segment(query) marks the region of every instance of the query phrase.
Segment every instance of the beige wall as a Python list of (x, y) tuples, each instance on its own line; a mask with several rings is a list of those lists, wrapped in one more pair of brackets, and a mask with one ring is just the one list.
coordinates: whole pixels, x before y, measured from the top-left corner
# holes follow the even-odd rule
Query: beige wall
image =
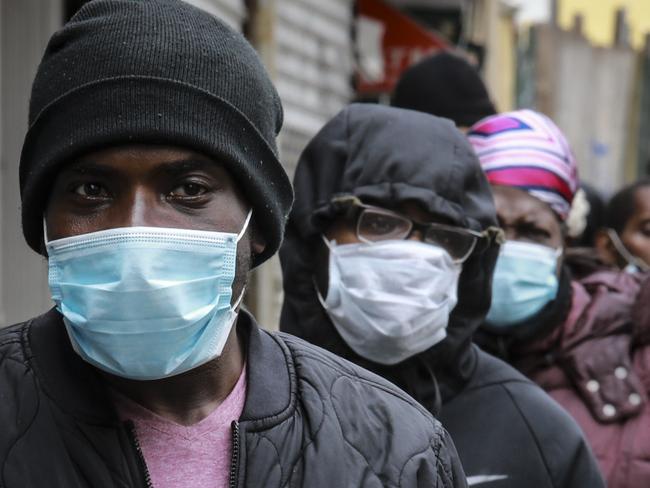
[(613, 43), (615, 27), (615, 11), (619, 8), (626, 8), (626, 19), (630, 29), (630, 40), (635, 49), (643, 48), (645, 34), (650, 32), (650, 0), (558, 0), (558, 19), (560, 26), (566, 29), (570, 29), (573, 23), (573, 19), (576, 14), (581, 14), (583, 18), (583, 32), (590, 41), (601, 46), (609, 46)]
[(507, 3), (502, 0), (475, 0), (472, 4), (468, 32), (469, 39), (478, 44), (485, 46), (486, 54), (483, 70), (484, 79), (494, 103), (499, 111), (507, 111), (513, 109), (515, 104), (516, 54), (515, 46), (516, 34), (514, 18), (515, 10), (509, 7)]
[(589, 41), (577, 33), (565, 31), (550, 25), (537, 26), (536, 95), (536, 108), (550, 116), (567, 136), (577, 159), (580, 177), (607, 193), (614, 191), (626, 182), (625, 163), (633, 99), (636, 70), (636, 56), (632, 50), (623, 48), (606, 48), (593, 46)]
[[(252, 23), (251, 40), (260, 53), (276, 85), (284, 107), (284, 125), (278, 141), (281, 160), (291, 179), (300, 153), (317, 131), (351, 99), (352, 55), (351, 38), (352, 0), (257, 0), (258, 8), (252, 12)], [(282, 281), (279, 259), (275, 256), (256, 270), (247, 303), (255, 314), (260, 324), (272, 329), (277, 328), (282, 304)]]

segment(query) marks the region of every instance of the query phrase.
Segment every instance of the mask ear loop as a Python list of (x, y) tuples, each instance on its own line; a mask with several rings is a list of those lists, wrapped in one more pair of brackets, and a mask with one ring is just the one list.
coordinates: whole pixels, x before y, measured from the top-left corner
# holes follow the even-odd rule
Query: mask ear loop
[(242, 303), (246, 291), (246, 287), (244, 285), (244, 287), (238, 298), (235, 303), (235, 304), (232, 305), (232, 309), (233, 311), (237, 309), (241, 304), (241, 301)]
[(326, 305), (325, 300), (319, 290), (314, 277), (312, 277), (312, 283), (318, 300), (324, 310), (328, 310), (328, 308)]
[(236, 240), (238, 242), (239, 242), (247, 230), (251, 219), (253, 210), (251, 208), (248, 213), (245, 221), (241, 230), (238, 234)]
[[(241, 230), (237, 235), (236, 242), (239, 242), (247, 230), (252, 216), (252, 207), (248, 213), (245, 221)], [(232, 310), (236, 310), (240, 306), (245, 294), (246, 290), (246, 286), (244, 286), (239, 296), (236, 301), (232, 306)]]
[[(312, 282), (314, 290), (316, 293), (317, 298), (321, 305), (324, 310), (328, 310), (326, 302), (317, 286), (316, 277), (312, 274)], [(332, 245), (323, 234), (319, 235), (329, 250), (332, 251)]]
[[(332, 249), (332, 245), (330, 241), (326, 238), (324, 234), (319, 235), (327, 247), (331, 252)], [(336, 241), (334, 241), (332, 242), (336, 243)]]
[(620, 255), (626, 260), (628, 264), (636, 266), (642, 271), (646, 271), (650, 270), (650, 266), (641, 259), (635, 256), (630, 253), (622, 242), (617, 232), (610, 228), (611, 229), (607, 229), (607, 233), (615, 248)]
[(43, 218), (43, 237), (45, 245), (47, 246), (48, 242), (49, 243), (47, 231), (47, 227), (45, 218)]

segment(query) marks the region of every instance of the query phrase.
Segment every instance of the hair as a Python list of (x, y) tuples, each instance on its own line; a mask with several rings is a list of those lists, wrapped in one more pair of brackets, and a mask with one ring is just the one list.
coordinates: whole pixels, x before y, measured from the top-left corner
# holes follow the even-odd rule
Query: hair
[(636, 204), (635, 199), (638, 190), (646, 187), (650, 187), (650, 178), (644, 178), (619, 190), (609, 201), (605, 210), (605, 227), (613, 229), (620, 235), (623, 231), (628, 222), (635, 212)]

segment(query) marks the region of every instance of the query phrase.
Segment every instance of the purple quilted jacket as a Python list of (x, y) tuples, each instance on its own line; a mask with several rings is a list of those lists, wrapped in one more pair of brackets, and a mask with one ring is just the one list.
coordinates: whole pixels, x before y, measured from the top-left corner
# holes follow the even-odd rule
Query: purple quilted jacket
[(556, 328), (551, 335), (516, 350), (511, 362), (544, 389), (574, 417), (585, 432), (610, 488), (650, 488), (650, 405), (648, 399), (650, 391), (650, 277), (610, 271), (599, 271), (578, 282), (572, 282), (573, 294), (571, 310), (563, 326)]

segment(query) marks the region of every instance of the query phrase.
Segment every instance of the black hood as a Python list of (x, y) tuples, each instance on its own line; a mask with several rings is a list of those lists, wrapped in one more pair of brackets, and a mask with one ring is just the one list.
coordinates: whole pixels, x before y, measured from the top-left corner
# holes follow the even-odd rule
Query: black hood
[[(407, 201), (416, 203), (445, 222), (481, 232), (497, 225), (494, 205), (489, 186), (471, 146), (451, 121), (414, 111), (367, 104), (353, 104), (344, 109), (319, 132), (301, 155), (294, 178), (296, 201), (290, 216), (285, 240), (280, 252), (284, 282), (285, 298), (281, 318), (281, 329), (327, 349), (386, 377), (426, 404), (426, 398), (433, 398), (436, 377), (445, 400), (460, 388), (474, 371), (474, 355), (471, 351), (471, 336), (482, 322), (489, 308), (491, 295), (491, 278), (499, 247), (492, 242), (477, 249), (464, 264), (459, 283), (458, 302), (451, 315), (445, 340), (426, 351), (396, 365), (383, 366), (359, 357), (342, 340), (318, 300), (314, 285), (314, 276), (323, 232), (338, 210), (332, 199), (353, 196), (364, 202), (391, 208)], [(328, 265), (320, 259), (319, 266)]]

